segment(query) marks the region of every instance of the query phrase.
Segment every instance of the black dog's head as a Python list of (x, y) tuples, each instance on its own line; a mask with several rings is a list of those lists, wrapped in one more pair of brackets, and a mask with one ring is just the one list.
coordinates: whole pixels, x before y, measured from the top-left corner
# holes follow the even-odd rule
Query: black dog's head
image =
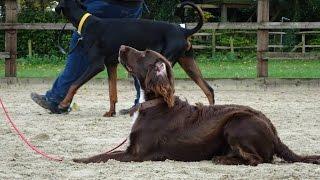
[(55, 9), (55, 11), (57, 14), (61, 14), (62, 12), (67, 18), (70, 11), (76, 11), (74, 10), (80, 9), (86, 11), (87, 9), (85, 5), (79, 0), (60, 0), (58, 4)]
[(64, 0), (60, 0), (58, 4), (55, 9), (55, 12), (60, 15), (62, 13), (62, 9), (65, 7), (65, 3)]

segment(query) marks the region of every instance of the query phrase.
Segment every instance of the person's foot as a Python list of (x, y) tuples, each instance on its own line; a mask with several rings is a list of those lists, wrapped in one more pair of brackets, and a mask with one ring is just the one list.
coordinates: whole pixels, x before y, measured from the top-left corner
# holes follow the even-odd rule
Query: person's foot
[(125, 109), (121, 109), (119, 112), (120, 115), (126, 115), (131, 113), (135, 107), (135, 105), (132, 106), (132, 107)]
[(130, 109), (132, 108), (127, 108), (129, 109), (121, 109), (119, 112), (120, 115), (125, 115), (130, 113)]
[(51, 113), (56, 114), (64, 114), (70, 112), (70, 107), (63, 108), (59, 107), (59, 105), (55, 103), (48, 100), (44, 95), (40, 95), (36, 93), (32, 92), (34, 93), (31, 93), (31, 99), (40, 106), (45, 109), (49, 110)]

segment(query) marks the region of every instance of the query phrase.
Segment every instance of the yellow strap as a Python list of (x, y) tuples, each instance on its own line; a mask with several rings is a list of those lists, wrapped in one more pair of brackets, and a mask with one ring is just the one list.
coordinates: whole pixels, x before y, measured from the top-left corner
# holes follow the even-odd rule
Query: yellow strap
[(91, 16), (91, 14), (89, 13), (85, 13), (82, 17), (79, 23), (78, 28), (78, 33), (81, 34), (82, 27), (84, 23), (89, 16)]

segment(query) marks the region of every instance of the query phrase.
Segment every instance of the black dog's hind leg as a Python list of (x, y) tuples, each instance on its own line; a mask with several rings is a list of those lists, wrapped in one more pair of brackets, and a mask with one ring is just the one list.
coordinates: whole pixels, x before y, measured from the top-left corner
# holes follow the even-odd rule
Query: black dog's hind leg
[(102, 59), (94, 62), (90, 64), (85, 71), (70, 87), (66, 96), (62, 102), (61, 101), (59, 105), (61, 108), (65, 108), (68, 107), (71, 103), (73, 98), (77, 91), (82, 85), (88, 81), (97, 74), (105, 69), (104, 65), (99, 62), (103, 62), (103, 58), (99, 57)]
[(107, 68), (108, 75), (109, 93), (110, 107), (109, 112), (107, 112), (102, 116), (107, 117), (111, 117), (115, 115), (116, 113), (117, 94), (117, 64), (113, 65), (108, 65)]
[(178, 61), (180, 65), (192, 80), (200, 87), (207, 97), (210, 104), (213, 105), (215, 102), (214, 96), (214, 92), (211, 86), (206, 82), (202, 76), (201, 72), (198, 67), (196, 63), (195, 64), (195, 60), (191, 55), (189, 56), (183, 57), (178, 60), (180, 61)]

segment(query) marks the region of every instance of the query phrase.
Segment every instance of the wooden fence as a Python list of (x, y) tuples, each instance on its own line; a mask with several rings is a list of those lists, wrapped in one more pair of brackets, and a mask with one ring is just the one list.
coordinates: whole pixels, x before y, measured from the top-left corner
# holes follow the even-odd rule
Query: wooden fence
[[(199, 41), (202, 43), (196, 43), (198, 42), (193, 43), (193, 48), (201, 50), (204, 49), (212, 51), (212, 57), (217, 50), (228, 50), (231, 52), (235, 52), (235, 50), (241, 50), (256, 49), (257, 47), (256, 45), (244, 46), (234, 46), (234, 37), (238, 35), (257, 35), (256, 31), (237, 31), (223, 32), (219, 32), (213, 31), (212, 33), (204, 32), (194, 34), (192, 39), (195, 41)], [(290, 52), (295, 52), (299, 49), (301, 49), (301, 57), (307, 57), (302, 55), (306, 53), (307, 48), (320, 48), (320, 44), (306, 44), (306, 35), (320, 35), (320, 31), (302, 31), (293, 34), (301, 37), (301, 41), (296, 45), (292, 46)], [(269, 31), (270, 40), (274, 39), (274, 43), (277, 41), (279, 42), (277, 44), (269, 44), (267, 49), (273, 49), (273, 52), (276, 52), (278, 50), (283, 51), (284, 48), (290, 48), (289, 46), (285, 46), (282, 41), (284, 37), (288, 33), (280, 31), (273, 31), (275, 32)], [(224, 35), (229, 35), (229, 46), (224, 45), (219, 45), (217, 41), (218, 37)], [(285, 54), (287, 53), (282, 53)]]
[[(257, 77), (268, 77), (268, 58), (274, 58), (276, 57), (281, 58), (285, 57), (294, 59), (299, 58), (320, 59), (318, 54), (300, 53), (290, 53), (268, 52), (269, 42), (269, 30), (290, 29), (312, 30), (316, 29), (320, 29), (320, 22), (269, 22), (269, 0), (259, 0), (257, 12), (258, 16), (257, 23), (205, 23), (202, 29), (211, 31), (212, 35), (218, 30), (223, 30), (227, 29), (232, 30), (257, 30), (257, 46), (253, 48), (257, 48)], [(58, 23), (57, 24), (51, 23), (17, 23), (17, 4), (16, 0), (6, 0), (6, 23), (0, 23), (0, 30), (5, 30), (5, 52), (0, 52), (0, 59), (5, 59), (5, 77), (16, 77), (17, 40), (17, 30), (61, 30), (64, 24)], [(195, 23), (188, 23), (185, 27), (190, 28), (195, 27)], [(68, 30), (74, 29), (71, 24), (68, 24), (66, 28)], [(302, 42), (305, 41), (305, 35), (302, 35)], [(305, 44), (302, 48), (304, 49), (309, 46)]]
[[(268, 40), (270, 35), (285, 35), (285, 32), (269, 32), (269, 30), (299, 29), (302, 30), (306, 29), (309, 31), (303, 31), (296, 33), (301, 36), (301, 42), (292, 49), (301, 48), (301, 53), (291, 52), (283, 53), (285, 52), (269, 52), (265, 51), (262, 56), (263, 59), (320, 59), (320, 54), (306, 52), (306, 48), (320, 48), (320, 45), (310, 45), (306, 44), (306, 36), (313, 34), (320, 34), (320, 31), (316, 31), (316, 29), (320, 29), (320, 22), (288, 22), (280, 23), (268, 22), (266, 23), (205, 23), (202, 29), (207, 31), (204, 33), (198, 33), (194, 36), (206, 36), (212, 38), (211, 43), (204, 45), (194, 45), (194, 49), (211, 49), (212, 53), (214, 53), (218, 50), (229, 50), (233, 52), (238, 49), (256, 49), (258, 46), (253, 46), (235, 47), (231, 36), (230, 41), (230, 46), (220, 46), (216, 44), (216, 37), (222, 34), (216, 32), (219, 30), (236, 30), (232, 33), (237, 33), (244, 34), (242, 33), (256, 34), (257, 32), (246, 30), (253, 30), (257, 31), (261, 29), (268, 30)], [(0, 52), (0, 59), (5, 59), (6, 63), (5, 77), (15, 77), (16, 75), (15, 69), (16, 49), (16, 40), (15, 34), (17, 30), (60, 30), (65, 25), (62, 23), (0, 23), (0, 30), (6, 30), (6, 52)], [(284, 48), (284, 45), (280, 44), (267, 45), (268, 48)], [(73, 30), (74, 28), (71, 23), (66, 25), (66, 30)], [(186, 24), (187, 28), (191, 28), (195, 26), (194, 22)], [(310, 29), (314, 29), (314, 31), (310, 31)], [(266, 75), (262, 77), (268, 76)]]

